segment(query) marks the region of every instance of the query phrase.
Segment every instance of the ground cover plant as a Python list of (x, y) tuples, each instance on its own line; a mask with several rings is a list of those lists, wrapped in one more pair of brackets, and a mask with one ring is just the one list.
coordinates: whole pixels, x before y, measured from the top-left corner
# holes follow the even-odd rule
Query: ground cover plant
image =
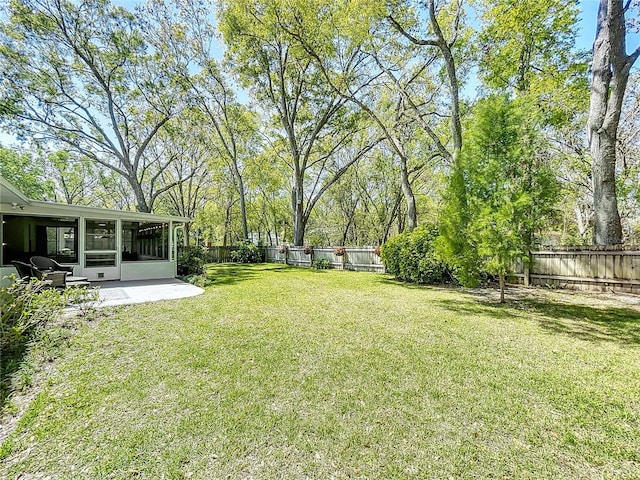
[(44, 282), (34, 279), (28, 282), (24, 281), (16, 281), (15, 276), (8, 286), (0, 288), (0, 412), (2, 412), (7, 396), (10, 392), (12, 375), (19, 369), (30, 342), (34, 339), (47, 323), (55, 319), (60, 313), (64, 307), (66, 297), (61, 295), (58, 291), (47, 286)]
[(557, 292), (534, 296), (509, 292), (510, 304), (498, 305), (496, 292), (451, 289), (401, 284), (384, 275), (328, 270), (302, 269), (270, 264), (249, 265), (229, 264), (207, 269), (213, 283), (201, 297), (126, 307), (107, 319), (90, 323), (77, 334), (56, 364), (56, 371), (1, 449), (0, 477), (107, 478), (636, 478), (640, 477), (640, 311), (638, 304), (586, 304), (585, 297)]

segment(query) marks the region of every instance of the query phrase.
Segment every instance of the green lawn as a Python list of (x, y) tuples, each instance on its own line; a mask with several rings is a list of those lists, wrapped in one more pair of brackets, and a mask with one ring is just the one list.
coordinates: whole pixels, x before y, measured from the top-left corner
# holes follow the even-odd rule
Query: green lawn
[(355, 478), (640, 478), (640, 310), (636, 307), (587, 306), (577, 301), (575, 295), (554, 295), (565, 300), (550, 303), (539, 295), (503, 306), (495, 305), (477, 292), (401, 285), (382, 275), (288, 268), (276, 265), (241, 266), (223, 265), (209, 270), (216, 282), (199, 297), (123, 308), (117, 314), (82, 327), (56, 362), (57, 369), (2, 449), (1, 477), (13, 478), (20, 473), (75, 479), (120, 478), (340, 479)]

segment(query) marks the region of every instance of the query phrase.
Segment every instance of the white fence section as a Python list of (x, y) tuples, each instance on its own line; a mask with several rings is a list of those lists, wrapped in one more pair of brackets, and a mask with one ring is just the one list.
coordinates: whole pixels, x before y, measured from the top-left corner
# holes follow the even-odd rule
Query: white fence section
[(344, 247), (345, 253), (342, 257), (333, 253), (336, 247), (314, 247), (311, 254), (305, 254), (305, 247), (288, 247), (284, 253), (280, 253), (280, 247), (266, 247), (265, 261), (269, 262), (284, 263), (297, 266), (311, 266), (313, 261), (325, 259), (331, 264), (332, 268), (345, 270), (364, 271), (381, 273), (385, 273), (385, 268), (379, 256), (375, 252), (375, 247), (372, 246), (368, 247)]

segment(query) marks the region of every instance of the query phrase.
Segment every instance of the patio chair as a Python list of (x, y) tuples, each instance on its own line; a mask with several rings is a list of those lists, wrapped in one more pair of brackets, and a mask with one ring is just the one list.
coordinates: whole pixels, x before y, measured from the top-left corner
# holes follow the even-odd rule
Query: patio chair
[(11, 261), (11, 263), (16, 269), (21, 280), (28, 279), (36, 276), (34, 267), (32, 265), (16, 260)]
[(29, 281), (30, 278), (36, 278), (43, 281), (52, 287), (60, 288), (64, 288), (66, 284), (66, 272), (42, 272), (40, 271), (32, 265), (18, 261), (12, 261), (12, 263), (18, 272), (19, 277), (23, 281)]
[(53, 273), (64, 272), (66, 276), (64, 280), (64, 285), (60, 286), (89, 286), (88, 277), (73, 276), (73, 266), (65, 266), (60, 264), (51, 258), (40, 256), (34, 256), (30, 258), (32, 266), (41, 273)]
[(39, 270), (42, 271), (62, 271), (70, 273), (68, 274), (73, 274), (73, 266), (64, 266), (60, 264), (54, 260), (50, 258), (42, 256), (34, 256), (30, 258), (31, 264)]

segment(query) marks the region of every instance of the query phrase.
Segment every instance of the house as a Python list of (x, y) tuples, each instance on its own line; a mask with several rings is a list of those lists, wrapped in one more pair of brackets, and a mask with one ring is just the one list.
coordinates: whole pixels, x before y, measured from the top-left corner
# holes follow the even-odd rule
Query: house
[(4, 178), (0, 177), (0, 216), (2, 224), (0, 231), (0, 278), (17, 273), (10, 261), (17, 260), (29, 263), (29, 258), (36, 255), (50, 257), (63, 264), (74, 265), (74, 275), (88, 277), (90, 281), (117, 280), (137, 280), (171, 278), (177, 275), (177, 252), (176, 245), (177, 233), (190, 218), (123, 211), (31, 200)]

